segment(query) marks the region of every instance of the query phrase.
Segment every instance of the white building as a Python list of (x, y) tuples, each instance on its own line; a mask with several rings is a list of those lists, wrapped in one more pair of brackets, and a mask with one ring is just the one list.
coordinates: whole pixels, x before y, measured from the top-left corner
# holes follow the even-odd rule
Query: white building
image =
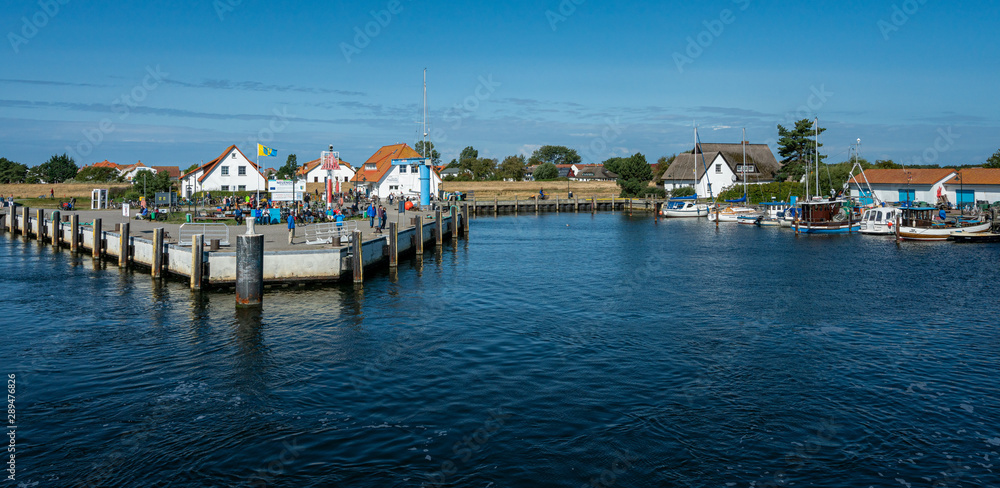
[(950, 198), (950, 202), (960, 205), (967, 205), (982, 202), (992, 203), (1000, 201), (1000, 169), (986, 168), (969, 168), (960, 170), (951, 178), (944, 183), (944, 187)]
[[(317, 159), (306, 163), (298, 170), (298, 177), (303, 179), (308, 183), (325, 183), (327, 179), (327, 171), (322, 169), (321, 159)], [(356, 173), (352, 165), (342, 160), (339, 163), (340, 169), (333, 171), (333, 181), (341, 183), (342, 188), (346, 191), (350, 181)]]
[[(914, 169), (904, 168), (902, 169), (870, 169), (864, 171), (864, 178), (860, 174), (854, 176), (849, 182), (852, 194), (860, 197), (863, 203), (872, 203), (868, 188), (870, 183), (871, 191), (881, 202), (893, 203), (898, 202), (924, 202), (934, 205), (938, 200), (937, 195), (940, 190), (943, 196), (947, 193), (944, 188), (946, 182), (953, 178), (956, 174), (955, 170), (946, 168)], [(950, 202), (955, 203), (957, 195), (953, 192), (948, 195)]]
[(738, 184), (742, 184), (745, 178), (747, 184), (763, 184), (773, 182), (775, 173), (781, 168), (767, 144), (746, 144), (746, 162), (744, 166), (743, 147), (738, 144), (702, 144), (698, 153), (688, 152), (677, 155), (663, 176), (661, 182), (666, 192), (685, 187), (694, 187), (699, 198), (706, 198), (719, 195), (725, 189)]
[[(417, 197), (420, 193), (419, 169), (417, 165), (392, 165), (392, 161), (396, 159), (415, 159), (423, 157), (417, 152), (405, 143), (382, 147), (357, 170), (350, 182), (360, 191), (368, 190), (371, 194), (386, 198), (390, 193), (398, 195), (401, 191), (405, 196)], [(441, 178), (434, 168), (430, 168), (430, 189), (432, 195), (437, 195), (441, 181)]]
[(180, 177), (182, 195), (188, 197), (199, 192), (232, 192), (243, 191), (252, 192), (256, 191), (267, 192), (267, 183), (255, 163), (247, 158), (234, 144), (228, 148), (217, 158), (185, 174)]

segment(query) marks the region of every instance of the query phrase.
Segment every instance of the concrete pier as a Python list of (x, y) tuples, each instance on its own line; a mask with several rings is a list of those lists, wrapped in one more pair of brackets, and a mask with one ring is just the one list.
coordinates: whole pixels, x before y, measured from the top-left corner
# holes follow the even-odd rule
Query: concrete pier
[(264, 236), (259, 234), (251, 235), (237, 235), (236, 258), (236, 307), (251, 307), (261, 305), (263, 300), (264, 282), (263, 276), (264, 262)]

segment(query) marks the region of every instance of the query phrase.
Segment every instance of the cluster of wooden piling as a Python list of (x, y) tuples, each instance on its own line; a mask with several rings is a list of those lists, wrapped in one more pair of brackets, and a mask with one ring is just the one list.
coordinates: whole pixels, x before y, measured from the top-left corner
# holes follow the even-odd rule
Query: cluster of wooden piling
[(492, 200), (483, 201), (471, 200), (467, 203), (473, 216), (486, 215), (490, 214), (497, 216), (504, 213), (517, 215), (522, 212), (552, 212), (556, 213), (567, 212), (579, 213), (580, 211), (595, 213), (599, 211), (623, 212), (644, 211), (652, 211), (663, 203), (663, 199), (651, 198), (638, 199), (613, 197), (607, 198), (599, 198), (595, 196), (582, 199), (578, 197), (562, 199), (558, 198), (552, 198), (541, 200), (535, 198), (522, 200), (515, 196), (513, 200), (499, 200), (497, 196)]
[[(48, 242), (55, 247), (68, 247), (73, 253), (84, 252), (84, 233), (77, 214), (69, 215), (64, 219), (59, 211), (54, 211), (47, 226), (43, 209), (35, 209), (33, 226), (29, 207), (19, 207), (20, 215), (17, 219), (12, 208), (0, 222), (0, 232), (18, 233), (26, 239), (35, 238), (42, 244)], [(238, 306), (255, 306), (262, 302), (264, 286), (264, 235), (238, 235), (236, 243), (236, 300)], [(362, 250), (367, 245), (376, 245), (375, 250), (382, 249), (382, 254), (391, 269), (398, 268), (401, 249), (399, 241), (400, 226), (394, 222), (389, 225), (389, 235), (364, 241), (361, 231), (354, 231), (350, 249), (327, 249), (343, 267), (343, 253), (347, 253), (355, 284), (363, 282), (364, 268), (382, 260), (364, 256)], [(430, 239), (439, 247), (444, 245), (444, 238), (449, 233), (454, 241), (462, 234), (469, 235), (469, 205), (465, 204), (460, 208), (454, 206), (449, 208), (447, 217), (439, 210), (435, 211)], [(162, 278), (165, 267), (178, 276), (183, 274), (169, 266), (164, 228), (155, 228), (151, 248), (148, 240), (140, 239), (145, 258), (138, 264), (150, 266), (151, 277)], [(205, 251), (205, 235), (194, 235), (192, 239), (189, 281), (191, 289), (199, 290), (204, 286), (209, 253)], [(134, 239), (130, 234), (130, 223), (116, 224), (118, 252), (117, 265), (123, 268), (136, 264)], [(96, 218), (92, 224), (93, 238), (90, 253), (97, 261), (113, 256), (107, 253), (109, 235), (104, 231), (101, 218)], [(413, 218), (414, 232), (411, 241), (401, 248), (412, 249), (418, 257), (424, 253), (424, 218), (419, 215)], [(70, 229), (68, 242), (62, 242), (65, 231), (63, 219), (69, 222)], [(179, 248), (171, 246), (172, 253)], [(382, 240), (387, 240), (387, 245), (383, 246)]]

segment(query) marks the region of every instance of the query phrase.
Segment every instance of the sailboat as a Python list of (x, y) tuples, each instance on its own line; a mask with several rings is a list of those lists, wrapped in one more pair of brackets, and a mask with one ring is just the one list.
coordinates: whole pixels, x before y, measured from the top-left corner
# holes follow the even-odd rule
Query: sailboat
[[(800, 214), (793, 223), (796, 234), (833, 234), (859, 232), (860, 228), (860, 223), (855, 216), (852, 202), (847, 199), (835, 197), (825, 198), (818, 196), (809, 201), (807, 192), (807, 200), (800, 204)], [(816, 189), (819, 193), (819, 155), (818, 151), (819, 141), (819, 126), (817, 117), (815, 121), (816, 131), (815, 151), (816, 165)]]
[(743, 138), (741, 142), (743, 153), (742, 175), (743, 177), (743, 195), (740, 199), (726, 200), (724, 201), (730, 205), (722, 209), (718, 209), (709, 215), (709, 221), (728, 222), (737, 222), (747, 224), (756, 224), (757, 219), (762, 215), (757, 210), (751, 207), (736, 204), (745, 204), (748, 200), (748, 196), (746, 182), (746, 147), (747, 143), (745, 133), (745, 129), (743, 129)]
[[(697, 154), (698, 142), (697, 127), (695, 127), (695, 148), (693, 169), (694, 179), (695, 195), (688, 197), (675, 197), (668, 200), (667, 204), (661, 211), (661, 216), (672, 218), (699, 217), (709, 215), (709, 208), (707, 204), (698, 204), (697, 189)], [(708, 188), (710, 193), (710, 182)]]

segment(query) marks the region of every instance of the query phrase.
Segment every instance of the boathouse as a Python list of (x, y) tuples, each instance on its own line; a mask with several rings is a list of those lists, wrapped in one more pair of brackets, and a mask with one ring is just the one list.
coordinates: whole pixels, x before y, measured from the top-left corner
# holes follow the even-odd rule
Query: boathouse
[(959, 205), (969, 205), (979, 203), (992, 203), (1000, 201), (1000, 169), (990, 168), (970, 168), (957, 171), (955, 175), (944, 183), (944, 187), (950, 198), (954, 197), (951, 201)]
[[(947, 168), (904, 168), (900, 169), (869, 169), (864, 172), (865, 178), (857, 174), (848, 182), (854, 195), (861, 197), (863, 203), (870, 203), (871, 195), (865, 182), (866, 177), (871, 187), (871, 191), (881, 202), (923, 202), (934, 204), (938, 202), (938, 193), (945, 194), (944, 183), (956, 175), (956, 170)], [(956, 195), (952, 192), (948, 197), (953, 203)]]
[(180, 176), (182, 195), (188, 197), (196, 193), (206, 191), (228, 192), (243, 191), (267, 191), (267, 184), (259, 169), (254, 162), (249, 159), (233, 144), (227, 148), (220, 156), (197, 168)]

